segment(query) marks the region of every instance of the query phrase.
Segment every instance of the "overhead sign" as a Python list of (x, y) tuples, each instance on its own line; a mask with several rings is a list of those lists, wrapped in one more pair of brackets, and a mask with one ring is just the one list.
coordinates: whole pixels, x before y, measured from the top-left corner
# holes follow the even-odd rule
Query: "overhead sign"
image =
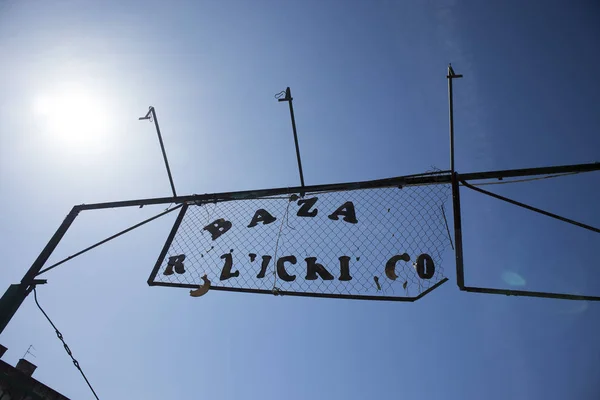
[(450, 193), (446, 185), (390, 187), (308, 193), (284, 193), (268, 197), (185, 204), (179, 215), (149, 279), (149, 285), (175, 286), (194, 289), (210, 281), (210, 290), (220, 290), (325, 297), (409, 300), (417, 298), (444, 281), (442, 257), (450, 242), (442, 206)]

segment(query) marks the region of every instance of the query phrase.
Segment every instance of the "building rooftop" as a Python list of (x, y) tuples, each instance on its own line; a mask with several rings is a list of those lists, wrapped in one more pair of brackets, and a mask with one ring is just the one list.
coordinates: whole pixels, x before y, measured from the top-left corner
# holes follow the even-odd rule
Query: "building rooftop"
[[(14, 367), (0, 359), (0, 399), (5, 400), (14, 400), (18, 399), (29, 400), (69, 400), (68, 398), (55, 390), (33, 378), (32, 376), (37, 366), (22, 357)], [(0, 345), (0, 357), (2, 357), (7, 349), (5, 346)]]

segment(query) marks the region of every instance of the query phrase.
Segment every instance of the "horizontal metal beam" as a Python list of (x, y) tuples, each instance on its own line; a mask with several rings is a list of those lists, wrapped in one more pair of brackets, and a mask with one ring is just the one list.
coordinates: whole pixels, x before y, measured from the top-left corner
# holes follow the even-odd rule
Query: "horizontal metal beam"
[(460, 180), (474, 180), (497, 179), (528, 176), (545, 175), (580, 172), (588, 172), (600, 170), (600, 162), (593, 163), (568, 165), (522, 169), (503, 170), (460, 174)]
[[(191, 202), (206, 203), (245, 199), (251, 199), (285, 194), (302, 193), (315, 193), (329, 191), (356, 190), (374, 188), (400, 186), (443, 184), (450, 184), (453, 176), (447, 170), (429, 173), (403, 176), (377, 180), (332, 184), (280, 188), (196, 195), (143, 199), (79, 205), (75, 207), (77, 211), (150, 205)], [(491, 171), (460, 174), (457, 179), (471, 181), (475, 180), (500, 179), (514, 177), (544, 175), (575, 172), (587, 172), (600, 170), (600, 163), (591, 163), (589, 164), (582, 164), (522, 169)]]
[(439, 183), (441, 184), (450, 182), (450, 175), (445, 171), (431, 173), (390, 178), (378, 180), (346, 183), (315, 185), (311, 186), (287, 187), (270, 189), (254, 190), (197, 195), (193, 195), (133, 200), (91, 204), (84, 204), (76, 206), (79, 210), (87, 210), (149, 205), (191, 202), (206, 203), (234, 200), (251, 199), (285, 194), (304, 193), (315, 193), (329, 191), (356, 190), (383, 187), (404, 186), (430, 184)]
[[(444, 283), (448, 281), (448, 277), (443, 279), (425, 291), (414, 297), (399, 297), (385, 296), (363, 295), (330, 294), (328, 293), (297, 292), (283, 291), (279, 290), (275, 292), (269, 290), (246, 288), (218, 287), (210, 286), (210, 291), (221, 291), (243, 293), (265, 294), (287, 296), (307, 297), (328, 298), (341, 299), (364, 300), (394, 301), (397, 302), (413, 302), (420, 299), (440, 286)], [(160, 282), (149, 282), (149, 286), (179, 287), (180, 288), (197, 289), (200, 285)]]
[(536, 297), (541, 298), (550, 298), (570, 300), (600, 301), (600, 297), (596, 296), (577, 295), (571, 294), (553, 293), (532, 291), (497, 289), (489, 288), (471, 287), (465, 287), (460, 290), (468, 292), (490, 294), (494, 294), (510, 296)]

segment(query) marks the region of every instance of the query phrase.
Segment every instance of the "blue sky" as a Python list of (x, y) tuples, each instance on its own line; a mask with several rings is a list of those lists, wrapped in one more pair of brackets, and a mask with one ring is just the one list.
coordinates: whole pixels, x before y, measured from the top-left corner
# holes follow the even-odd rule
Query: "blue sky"
[[(600, 83), (597, 73), (600, 8), (592, 2), (482, 2), (305, 1), (137, 2), (19, 2), (11, 0), (0, 3), (0, 227), (3, 262), (0, 287), (18, 282), (73, 204), (170, 195), (169, 187), (152, 126), (136, 120), (153, 104), (157, 109), (178, 193), (203, 193), (298, 185), (298, 176), (287, 110), (272, 97), (287, 86), (292, 87), (306, 184), (365, 180), (416, 173), (448, 166), (446, 67), (449, 61), (464, 78), (455, 84), (456, 165), (459, 172), (579, 163), (599, 161)], [(415, 304), (310, 299), (211, 292), (200, 299), (190, 299), (187, 290), (148, 287), (146, 281), (175, 216), (169, 216), (47, 273), (48, 284), (38, 289), (40, 301), (60, 329), (102, 399), (203, 397), (220, 399), (391, 398), (434, 399), (597, 399), (600, 346), (597, 337), (600, 307), (592, 303), (467, 294), (457, 290), (451, 256), (446, 258), (445, 271), (451, 281)], [(600, 294), (596, 235), (538, 216), (462, 189), (466, 284), (508, 288), (507, 274), (517, 274), (526, 281), (525, 289)], [(37, 378), (75, 400), (92, 397), (31, 297), (27, 299), (0, 338), (9, 349), (4, 359), (14, 364), (31, 343), (36, 347)], [(492, 187), (496, 191), (598, 227), (599, 223), (600, 175), (596, 173), (545, 181)], [(161, 206), (82, 213), (51, 259), (55, 261), (165, 208)]]

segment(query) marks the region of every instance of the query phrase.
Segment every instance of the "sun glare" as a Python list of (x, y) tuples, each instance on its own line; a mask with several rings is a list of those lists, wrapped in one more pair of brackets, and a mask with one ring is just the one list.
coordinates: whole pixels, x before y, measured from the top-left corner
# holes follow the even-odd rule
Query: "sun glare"
[(107, 117), (104, 104), (100, 99), (84, 89), (76, 87), (68, 87), (50, 94), (40, 94), (34, 99), (33, 110), (40, 124), (40, 129), (46, 133), (51, 142), (69, 151), (86, 152), (99, 150), (106, 145), (108, 130)]

